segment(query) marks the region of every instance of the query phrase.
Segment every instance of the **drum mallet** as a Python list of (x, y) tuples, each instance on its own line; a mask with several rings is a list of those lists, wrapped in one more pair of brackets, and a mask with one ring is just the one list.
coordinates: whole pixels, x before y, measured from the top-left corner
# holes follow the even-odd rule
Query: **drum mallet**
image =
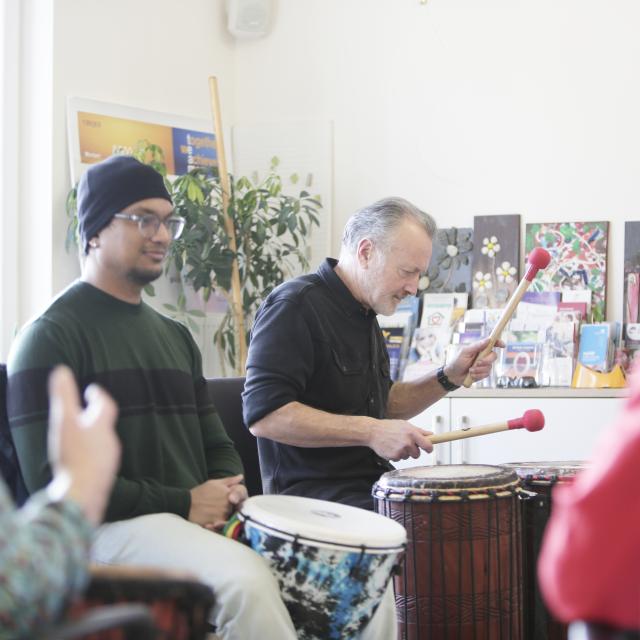
[(434, 444), (499, 432), (504, 431), (523, 428), (531, 432), (542, 430), (545, 423), (544, 415), (540, 410), (532, 409), (525, 412), (521, 417), (512, 419), (505, 422), (494, 423), (476, 427), (469, 427), (465, 429), (456, 430), (446, 433), (428, 436), (429, 440)]
[[(509, 300), (507, 305), (504, 309), (497, 324), (496, 324), (489, 337), (489, 342), (486, 348), (476, 356), (475, 360), (483, 358), (491, 352), (495, 344), (500, 337), (507, 323), (511, 318), (515, 310), (538, 271), (547, 267), (551, 258), (549, 253), (543, 247), (537, 247), (532, 250), (528, 257), (527, 269), (523, 278)], [(473, 381), (469, 372), (463, 383), (465, 387), (470, 387)]]

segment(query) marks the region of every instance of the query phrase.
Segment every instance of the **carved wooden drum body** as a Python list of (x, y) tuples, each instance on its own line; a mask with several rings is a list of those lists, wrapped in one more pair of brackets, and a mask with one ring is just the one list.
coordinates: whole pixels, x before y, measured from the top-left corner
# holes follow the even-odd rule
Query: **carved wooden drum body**
[(522, 605), (522, 512), (519, 506), (519, 478), (513, 470), (487, 465), (445, 465), (398, 470), (384, 474), (372, 489), (378, 512), (395, 520), (407, 529), (408, 543), (402, 574), (395, 578), (396, 605), (399, 622), (399, 637), (405, 640), (423, 639), (436, 640), (496, 640), (500, 638), (520, 640), (523, 634)]

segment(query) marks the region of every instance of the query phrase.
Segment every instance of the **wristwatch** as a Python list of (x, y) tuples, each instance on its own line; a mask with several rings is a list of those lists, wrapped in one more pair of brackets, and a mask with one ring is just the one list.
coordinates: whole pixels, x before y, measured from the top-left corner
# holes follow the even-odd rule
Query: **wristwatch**
[(454, 391), (459, 388), (460, 385), (457, 385), (451, 382), (444, 372), (444, 365), (437, 370), (437, 380), (439, 383), (447, 392)]

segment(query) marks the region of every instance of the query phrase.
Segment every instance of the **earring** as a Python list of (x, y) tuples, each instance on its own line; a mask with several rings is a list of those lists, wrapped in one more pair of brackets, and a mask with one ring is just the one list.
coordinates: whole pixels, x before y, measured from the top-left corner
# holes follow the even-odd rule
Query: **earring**
[(96, 239), (92, 239), (91, 241), (90, 239), (89, 246), (92, 248), (96, 248), (100, 245), (98, 245), (98, 241)]

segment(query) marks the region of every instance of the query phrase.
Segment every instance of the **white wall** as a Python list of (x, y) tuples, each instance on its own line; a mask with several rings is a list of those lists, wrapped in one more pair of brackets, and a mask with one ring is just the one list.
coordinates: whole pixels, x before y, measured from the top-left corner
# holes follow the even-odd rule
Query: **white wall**
[[(405, 196), (431, 212), (442, 225), (471, 226), (474, 214), (521, 213), (524, 221), (610, 220), (608, 318), (621, 319), (624, 220), (640, 219), (639, 163), (640, 63), (640, 2), (632, 0), (429, 0), (425, 6), (417, 0), (275, 0), (274, 28), (265, 39), (236, 42), (225, 30), (224, 0), (25, 0), (24, 5), (45, 7), (39, 18), (53, 23), (38, 27), (52, 42), (52, 60), (43, 55), (39, 65), (23, 68), (44, 78), (44, 99), (24, 113), (38, 119), (35, 128), (50, 120), (50, 135), (42, 137), (46, 155), (37, 170), (37, 184), (27, 172), (20, 187), (21, 206), (37, 221), (52, 220), (42, 231), (22, 225), (19, 256), (20, 318), (22, 322), (78, 274), (76, 258), (64, 252), (65, 217), (64, 200), (69, 187), (65, 110), (67, 96), (78, 96), (197, 117), (209, 117), (207, 75), (219, 76), (224, 119), (228, 125), (311, 119), (334, 121), (334, 185), (333, 254), (337, 251), (342, 226), (353, 209), (390, 193)], [(22, 137), (34, 138), (28, 119)], [(35, 246), (28, 234), (39, 233)]]
[[(64, 249), (67, 224), (65, 201), (70, 185), (66, 122), (66, 100), (70, 96), (96, 99), (146, 109), (209, 119), (211, 113), (207, 78), (212, 74), (218, 77), (221, 96), (221, 108), (226, 121), (232, 122), (234, 101), (233, 40), (226, 30), (224, 8), (221, 0), (185, 0), (179, 3), (169, 0), (22, 0), (22, 22), (20, 72), (21, 77), (19, 154), (20, 170), (18, 231), (15, 240), (18, 251), (17, 294), (14, 301), (15, 317), (3, 324), (0, 361), (6, 358), (14, 323), (20, 326), (79, 274), (77, 255)], [(7, 228), (9, 212), (2, 216)]]
[(54, 31), (54, 126), (53, 148), (56, 161), (53, 168), (54, 200), (54, 262), (53, 283), (54, 291), (58, 291), (78, 274), (77, 257), (67, 255), (64, 250), (66, 223), (64, 208), (66, 194), (70, 187), (66, 126), (66, 101), (69, 96), (95, 99), (151, 110), (209, 119), (211, 115), (208, 85), (208, 76), (218, 76), (222, 111), (226, 120), (233, 117), (234, 78), (233, 71), (233, 39), (226, 32), (223, 7), (219, 0), (184, 0), (180, 2), (169, 0), (55, 0)]
[(640, 4), (635, 0), (429, 0), (425, 6), (414, 0), (278, 0), (274, 28), (267, 39), (238, 43), (235, 53), (236, 122), (243, 123), (311, 117), (334, 120), (335, 152), (333, 248), (336, 253), (343, 224), (353, 209), (385, 195), (403, 195), (430, 211), (442, 226), (471, 226), (475, 214), (521, 213), (524, 222), (590, 220), (610, 220), (608, 318), (621, 319), (624, 220), (640, 219), (640, 153), (640, 87), (636, 80), (640, 72)]

